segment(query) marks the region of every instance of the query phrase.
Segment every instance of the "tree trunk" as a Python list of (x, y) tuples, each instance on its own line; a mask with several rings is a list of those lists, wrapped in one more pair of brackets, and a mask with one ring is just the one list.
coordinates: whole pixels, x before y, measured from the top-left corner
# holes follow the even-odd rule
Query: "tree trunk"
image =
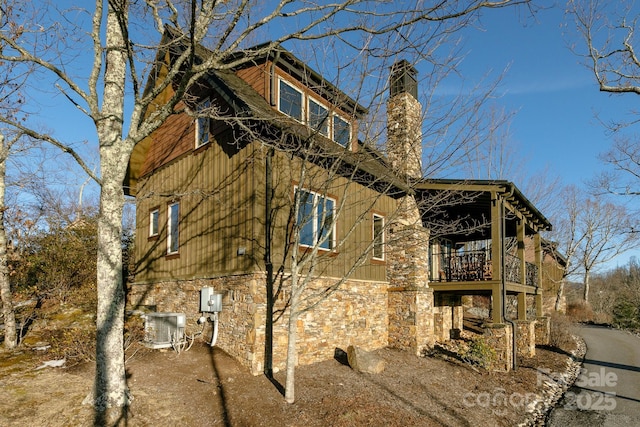
[(101, 184), (100, 203), (100, 213), (98, 225), (97, 288), (98, 295), (97, 318), (96, 370), (94, 402), (96, 409), (96, 424), (111, 422), (114, 417), (118, 417), (118, 411), (107, 411), (108, 408), (123, 408), (129, 404), (129, 395), (126, 382), (123, 335), (124, 331), (124, 314), (125, 296), (123, 286), (122, 263), (122, 221), (124, 198), (122, 185), (131, 151), (131, 141), (122, 139), (124, 108), (126, 66), (126, 45), (122, 31), (122, 27), (127, 25), (126, 2), (117, 3), (109, 2), (106, 26), (106, 52), (104, 78), (104, 95), (101, 114), (96, 122), (100, 147)]
[(0, 150), (2, 150), (0, 165), (0, 294), (2, 301), (2, 309), (4, 317), (4, 347), (7, 349), (12, 349), (16, 347), (17, 341), (16, 323), (8, 272), (7, 247), (7, 242), (5, 226), (5, 203), (7, 150), (4, 144), (4, 136), (0, 135)]
[(298, 316), (296, 311), (297, 303), (293, 301), (295, 292), (292, 292), (292, 298), (290, 308), (290, 313), (288, 325), (288, 340), (286, 364), (285, 400), (288, 403), (294, 403), (295, 399), (295, 368), (297, 356), (297, 324)]
[(290, 404), (295, 402), (295, 367), (297, 359), (297, 327), (299, 299), (299, 278), (297, 260), (297, 251), (294, 249), (292, 266), (291, 283), (291, 293), (289, 309), (288, 334), (288, 341), (286, 363), (285, 401)]
[(586, 270), (584, 274), (584, 287), (583, 300), (588, 303), (589, 293), (590, 288), (589, 290), (590, 283), (589, 285), (590, 274), (588, 270)]
[[(95, 404), (97, 410), (103, 411), (111, 407), (122, 407), (128, 405), (129, 399), (125, 373), (123, 336), (124, 328), (124, 291), (123, 287), (121, 238), (122, 230), (122, 214), (124, 202), (121, 181), (109, 178), (109, 182), (103, 180), (100, 198), (100, 207), (101, 211), (98, 226), (97, 288), (98, 294), (97, 317)], [(106, 173), (109, 168), (107, 162), (102, 160), (104, 177), (111, 175)], [(119, 167), (116, 163), (110, 167)]]
[(561, 308), (561, 301), (563, 296), (564, 290), (564, 279), (560, 281), (560, 282), (556, 296), (555, 305), (555, 312), (559, 312)]

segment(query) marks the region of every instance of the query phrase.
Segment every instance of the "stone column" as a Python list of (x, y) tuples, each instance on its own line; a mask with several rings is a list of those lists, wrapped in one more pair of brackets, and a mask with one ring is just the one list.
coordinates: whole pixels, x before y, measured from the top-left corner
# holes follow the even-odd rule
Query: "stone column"
[(509, 372), (513, 365), (513, 347), (512, 332), (511, 325), (502, 323), (498, 324), (490, 324), (492, 323), (483, 325), (485, 331), (483, 336), (486, 343), (489, 346), (493, 349), (495, 353), (489, 369), (492, 371), (505, 372)]
[(517, 330), (516, 335), (517, 342), (516, 345), (516, 351), (518, 356), (529, 357), (535, 356), (535, 346), (536, 342), (535, 325), (536, 321), (522, 320), (515, 321)]
[(550, 317), (546, 316), (541, 316), (536, 319), (535, 328), (535, 345), (549, 345), (550, 341)]

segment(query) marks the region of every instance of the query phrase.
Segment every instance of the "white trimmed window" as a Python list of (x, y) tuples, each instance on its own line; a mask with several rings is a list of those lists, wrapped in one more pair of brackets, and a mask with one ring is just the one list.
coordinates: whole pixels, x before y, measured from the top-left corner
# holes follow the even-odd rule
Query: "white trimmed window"
[(349, 148), (352, 135), (351, 123), (342, 116), (337, 114), (330, 114), (330, 108), (325, 104), (319, 100), (305, 93), (281, 78), (278, 79), (278, 110), (287, 115), (307, 125), (314, 130), (327, 137), (346, 148)]
[(174, 254), (178, 253), (179, 247), (179, 203), (175, 202), (168, 206), (167, 243), (167, 254)]
[(303, 93), (290, 84), (283, 80), (279, 80), (279, 85), (278, 108), (280, 111), (297, 120), (303, 123)]
[(300, 245), (312, 247), (316, 245), (321, 249), (332, 250), (335, 248), (336, 225), (334, 220), (335, 208), (335, 200), (317, 193), (308, 190), (296, 188), (296, 197), (299, 204), (298, 212), (297, 223), (300, 228)]
[(329, 136), (329, 126), (328, 109), (320, 103), (316, 101), (312, 98), (309, 98), (308, 105), (308, 124), (313, 130), (318, 132), (327, 137)]
[[(196, 148), (200, 147), (210, 142), (210, 118), (203, 116), (198, 116), (196, 119), (196, 139), (195, 144)], [(209, 99), (205, 99), (197, 105), (196, 110), (196, 114), (200, 115), (207, 113), (211, 106), (211, 102)]]
[(373, 235), (373, 250), (372, 255), (373, 259), (378, 260), (384, 260), (385, 255), (384, 252), (385, 237), (384, 228), (384, 217), (377, 214), (373, 214), (372, 237)]
[(351, 138), (351, 127), (349, 122), (345, 120), (340, 116), (334, 114), (332, 127), (333, 131), (333, 135), (332, 139), (337, 143), (341, 145), (348, 149)]
[(149, 220), (150, 220), (149, 227), (149, 237), (154, 237), (158, 235), (159, 233), (159, 209), (154, 209), (150, 211), (150, 215)]

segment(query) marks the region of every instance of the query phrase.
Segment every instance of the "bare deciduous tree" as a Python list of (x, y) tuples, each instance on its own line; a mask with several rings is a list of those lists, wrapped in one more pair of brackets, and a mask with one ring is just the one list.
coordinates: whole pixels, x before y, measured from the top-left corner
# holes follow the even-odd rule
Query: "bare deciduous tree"
[[(6, 121), (29, 135), (54, 144), (75, 158), (82, 167), (100, 186), (99, 248), (97, 265), (98, 275), (97, 342), (95, 391), (91, 401), (97, 408), (98, 422), (104, 422), (103, 416), (120, 415), (106, 408), (123, 408), (129, 401), (124, 364), (123, 341), (124, 299), (121, 246), (123, 197), (122, 185), (130, 155), (135, 144), (150, 135), (171, 115), (181, 111), (184, 97), (191, 85), (208, 71), (234, 68), (241, 61), (251, 61), (251, 54), (234, 60), (233, 53), (255, 39), (270, 38), (277, 44), (290, 40), (306, 41), (337, 37), (355, 52), (374, 55), (382, 53), (393, 55), (398, 51), (428, 52), (428, 38), (463, 27), (480, 10), (528, 2), (524, 0), (505, 0), (426, 4), (414, 2), (380, 8), (377, 2), (349, 0), (330, 4), (307, 2), (300, 4), (284, 1), (259, 4), (247, 1), (179, 0), (134, 2), (126, 0), (95, 1), (91, 10), (75, 8), (61, 11), (55, 3), (33, 2), (28, 4), (5, 0), (2, 7), (36, 8), (36, 20), (29, 14), (18, 15), (12, 24), (18, 31), (14, 33), (0, 32), (1, 61), (32, 64), (55, 84), (56, 93), (64, 96), (95, 125), (95, 137), (99, 146), (100, 172), (95, 174), (92, 167), (72, 145), (51, 133), (42, 133), (29, 123)], [(182, 34), (166, 45), (158, 43), (169, 24)], [(402, 41), (390, 54), (383, 35), (399, 35)], [(196, 47), (206, 45), (213, 53), (202, 62), (196, 61)], [(157, 103), (158, 96), (172, 85), (174, 94), (162, 104)], [(84, 62), (86, 51), (91, 52), (91, 58)], [(162, 65), (153, 62), (156, 57), (162, 59)], [(151, 79), (153, 83), (145, 88), (146, 79)], [(274, 44), (267, 44), (262, 48), (270, 49)]]
[[(640, 63), (636, 50), (637, 43), (638, 15), (637, 5), (630, 1), (609, 2), (602, 0), (573, 0), (568, 3), (568, 11), (574, 18), (581, 42), (575, 49), (576, 53), (584, 58), (585, 65), (592, 71), (600, 91), (617, 95), (630, 94), (640, 95)], [(594, 183), (597, 188), (612, 194), (633, 196), (640, 194), (638, 183), (640, 176), (640, 156), (636, 135), (621, 135), (620, 132), (638, 123), (637, 112), (629, 112), (634, 115), (627, 120), (621, 117), (604, 124), (613, 134), (618, 134), (612, 147), (601, 156), (602, 160), (614, 170), (598, 175)]]

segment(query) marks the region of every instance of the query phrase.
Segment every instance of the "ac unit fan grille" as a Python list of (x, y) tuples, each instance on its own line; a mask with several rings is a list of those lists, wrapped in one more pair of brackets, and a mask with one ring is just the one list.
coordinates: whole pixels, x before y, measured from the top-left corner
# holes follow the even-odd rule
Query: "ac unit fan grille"
[(185, 315), (181, 313), (150, 313), (146, 315), (145, 324), (145, 346), (152, 348), (167, 348), (184, 341), (185, 337)]

